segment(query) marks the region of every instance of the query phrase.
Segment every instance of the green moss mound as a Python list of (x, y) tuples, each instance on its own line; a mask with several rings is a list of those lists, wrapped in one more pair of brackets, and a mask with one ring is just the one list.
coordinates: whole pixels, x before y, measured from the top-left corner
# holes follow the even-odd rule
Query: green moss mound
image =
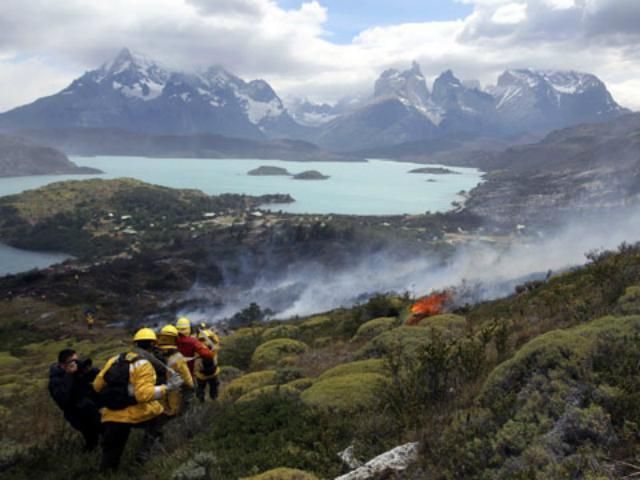
[(234, 401), (252, 390), (266, 386), (275, 383), (277, 376), (277, 372), (274, 370), (266, 370), (251, 373), (242, 376), (234, 380), (222, 390), (221, 400), (229, 400)]
[(317, 382), (302, 393), (301, 398), (307, 405), (327, 409), (335, 409), (343, 411), (353, 411), (374, 406), (378, 399), (381, 390), (388, 384), (388, 380), (385, 376), (375, 373), (363, 373), (331, 377)]
[(268, 328), (262, 333), (263, 340), (271, 340), (281, 338), (297, 338), (299, 332), (299, 328), (294, 325), (283, 324), (274, 327)]
[(302, 470), (286, 468), (276, 468), (255, 476), (242, 478), (241, 480), (318, 480), (318, 477)]
[(297, 356), (309, 350), (306, 344), (300, 341), (291, 339), (275, 339), (266, 342), (258, 347), (253, 354), (251, 360), (251, 364), (253, 368), (261, 368), (269, 366), (275, 366), (282, 365), (288, 357)]
[(231, 366), (226, 366), (222, 365), (220, 368), (219, 378), (222, 383), (228, 383), (243, 375), (243, 372), (239, 369), (235, 367)]
[(254, 389), (243, 395), (239, 397), (236, 401), (239, 402), (250, 402), (255, 400), (259, 397), (265, 395), (287, 395), (298, 396), (300, 392), (295, 388), (291, 386), (284, 384), (286, 385), (270, 385)]
[(431, 329), (416, 327), (403, 326), (390, 330), (379, 335), (358, 350), (356, 357), (360, 359), (381, 357), (391, 352), (401, 351), (408, 355), (413, 355), (418, 351), (420, 347), (427, 344), (431, 337)]
[(295, 389), (298, 391), (303, 391), (309, 388), (313, 385), (313, 380), (309, 378), (301, 378), (290, 382), (284, 385)]
[(384, 374), (385, 370), (384, 361), (380, 359), (368, 359), (359, 361), (342, 364), (328, 370), (321, 375), (317, 380), (321, 381), (329, 378), (349, 375), (371, 373)]
[(245, 328), (237, 330), (234, 334), (221, 338), (221, 348), (218, 357), (220, 365), (232, 366), (242, 370), (248, 369), (250, 365), (252, 356), (256, 348), (265, 341), (262, 336), (263, 330), (259, 328)]
[(318, 316), (314, 316), (300, 324), (300, 330), (304, 339), (312, 339), (320, 337), (331, 337), (341, 330), (340, 326), (341, 322), (338, 320), (326, 315), (320, 315)]
[(435, 328), (440, 330), (443, 332), (462, 332), (466, 326), (466, 321), (465, 317), (453, 314), (443, 314), (424, 318), (417, 325), (421, 327)]
[(370, 340), (382, 333), (391, 329), (396, 325), (397, 319), (394, 317), (381, 317), (369, 321), (361, 325), (356, 332), (353, 338), (353, 341)]

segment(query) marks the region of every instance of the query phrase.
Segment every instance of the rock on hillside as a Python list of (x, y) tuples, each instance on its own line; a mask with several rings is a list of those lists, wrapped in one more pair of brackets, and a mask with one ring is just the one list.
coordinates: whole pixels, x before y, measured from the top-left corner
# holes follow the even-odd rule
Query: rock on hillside
[(0, 135), (0, 177), (23, 176), (27, 175), (86, 174), (103, 173), (99, 170), (87, 167), (79, 167), (68, 159), (65, 154), (53, 148), (42, 146), (18, 137), (4, 135)]

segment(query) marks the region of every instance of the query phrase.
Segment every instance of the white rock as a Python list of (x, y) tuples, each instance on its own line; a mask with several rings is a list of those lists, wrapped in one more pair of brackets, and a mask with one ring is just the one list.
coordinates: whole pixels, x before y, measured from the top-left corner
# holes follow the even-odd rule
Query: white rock
[(389, 470), (400, 471), (404, 470), (418, 458), (419, 442), (411, 442), (397, 447), (376, 457), (368, 462), (363, 466), (344, 475), (335, 478), (335, 480), (368, 480), (379, 474)]

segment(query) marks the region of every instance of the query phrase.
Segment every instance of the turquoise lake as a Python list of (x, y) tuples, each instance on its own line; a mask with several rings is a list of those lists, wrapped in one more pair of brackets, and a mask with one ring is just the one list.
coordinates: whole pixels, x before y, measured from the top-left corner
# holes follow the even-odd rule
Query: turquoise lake
[[(450, 210), (452, 202), (461, 199), (459, 192), (470, 190), (481, 181), (482, 172), (472, 168), (446, 167), (459, 174), (432, 175), (407, 173), (411, 170), (426, 165), (380, 160), (352, 163), (320, 162), (299, 162), (253, 159), (209, 159), (118, 157), (71, 157), (76, 164), (98, 168), (106, 172), (101, 175), (67, 175), (0, 178), (0, 196), (18, 193), (54, 182), (72, 179), (133, 177), (150, 183), (176, 188), (195, 188), (210, 194), (233, 193), (254, 195), (288, 193), (295, 199), (295, 203), (271, 205), (264, 207), (294, 213), (373, 215), (415, 214)], [(37, 267), (41, 268), (64, 260), (65, 255), (27, 252), (0, 245), (0, 274), (13, 273)], [(292, 175), (307, 170), (316, 170), (330, 177), (325, 180), (296, 180), (286, 176), (249, 176), (247, 172), (260, 166), (273, 166), (286, 168)]]
[[(107, 172), (102, 175), (82, 176), (76, 175), (0, 178), (0, 196), (19, 192), (57, 181), (68, 179), (133, 177), (150, 183), (176, 188), (195, 188), (210, 194), (232, 193), (257, 195), (280, 193), (288, 193), (297, 201), (292, 204), (271, 206), (270, 208), (295, 213), (324, 213), (370, 215), (414, 214), (449, 210), (453, 201), (461, 199), (458, 194), (461, 190), (470, 190), (480, 182), (482, 173), (476, 169), (448, 167), (459, 174), (437, 175), (407, 173), (413, 169), (426, 165), (379, 160), (353, 163), (321, 162), (290, 162), (270, 160), (245, 160), (203, 159), (124, 157), (71, 157), (79, 165), (94, 167)], [(286, 176), (247, 176), (248, 171), (263, 165), (283, 167), (293, 174), (308, 170), (316, 170), (331, 177), (325, 180), (296, 180)]]

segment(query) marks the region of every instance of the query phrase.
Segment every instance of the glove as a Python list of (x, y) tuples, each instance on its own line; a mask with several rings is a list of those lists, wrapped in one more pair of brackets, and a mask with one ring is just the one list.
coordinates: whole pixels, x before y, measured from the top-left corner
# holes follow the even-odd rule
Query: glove
[(184, 382), (181, 376), (179, 375), (172, 375), (167, 381), (167, 390), (170, 391), (178, 390), (182, 385)]

